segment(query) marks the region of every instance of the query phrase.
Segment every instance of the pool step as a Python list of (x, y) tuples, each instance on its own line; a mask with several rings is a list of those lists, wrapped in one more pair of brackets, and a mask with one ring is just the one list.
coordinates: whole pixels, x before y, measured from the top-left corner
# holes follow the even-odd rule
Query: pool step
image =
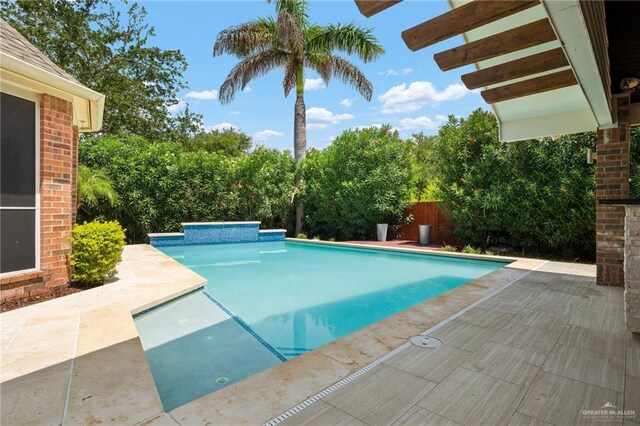
[(240, 221), (236, 222), (196, 222), (182, 223), (183, 233), (152, 233), (148, 234), (151, 246), (156, 247), (208, 244), (218, 244), (252, 242), (284, 241), (286, 230), (282, 229), (260, 230), (260, 221)]
[(305, 353), (311, 350), (310, 348), (306, 348), (284, 347), (276, 347), (277, 351), (281, 353), (283, 355), (288, 358), (291, 358), (296, 357)]

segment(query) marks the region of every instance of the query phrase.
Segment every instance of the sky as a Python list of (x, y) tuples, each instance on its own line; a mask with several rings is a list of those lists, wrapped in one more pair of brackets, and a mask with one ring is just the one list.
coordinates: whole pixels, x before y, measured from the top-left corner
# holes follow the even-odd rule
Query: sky
[[(373, 84), (374, 92), (371, 101), (366, 101), (357, 91), (334, 78), (326, 87), (317, 74), (307, 69), (305, 76), (308, 148), (324, 148), (345, 129), (375, 125), (388, 124), (399, 130), (401, 137), (409, 137), (417, 131), (435, 135), (439, 125), (448, 115), (465, 116), (478, 107), (488, 109), (478, 93), (469, 91), (461, 84), (460, 75), (473, 70), (469, 67), (442, 72), (433, 61), (433, 54), (461, 44), (463, 39), (457, 37), (415, 52), (408, 49), (401, 38), (402, 31), (449, 10), (446, 1), (405, 1), (370, 18), (361, 15), (353, 0), (328, 1), (310, 0), (310, 21), (319, 24), (353, 23), (371, 29), (387, 52), (373, 63), (363, 63), (355, 57), (349, 57), (365, 74)], [(172, 108), (174, 112), (188, 104), (191, 111), (202, 114), (206, 130), (233, 127), (252, 136), (256, 144), (274, 148), (293, 150), (293, 116), (295, 92), (285, 99), (282, 87), (283, 71), (277, 70), (255, 80), (228, 105), (221, 105), (217, 98), (218, 89), (238, 59), (228, 55), (213, 57), (212, 48), (218, 31), (256, 18), (275, 15), (273, 6), (263, 1), (140, 1), (148, 13), (147, 22), (155, 28), (156, 35), (149, 43), (164, 49), (179, 49), (185, 56), (189, 67), (183, 75), (189, 87), (179, 93), (180, 103)]]

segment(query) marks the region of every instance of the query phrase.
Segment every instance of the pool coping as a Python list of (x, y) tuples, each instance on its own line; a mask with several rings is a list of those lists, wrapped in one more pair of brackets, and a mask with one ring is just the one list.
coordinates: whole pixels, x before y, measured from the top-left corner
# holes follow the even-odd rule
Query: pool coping
[[(105, 286), (2, 314), (4, 352), (5, 324), (9, 321), (8, 353), (12, 350), (11, 344), (23, 334), (29, 336), (22, 324), (45, 324), (52, 326), (51, 338), (62, 332), (65, 338), (48, 342), (55, 351), (45, 348), (47, 342), (37, 342), (48, 357), (39, 359), (32, 349), (14, 349), (9, 361), (3, 352), (2, 365), (2, 382), (17, 387), (29, 385), (21, 382), (63, 364), (67, 375), (66, 394), (62, 406), (51, 405), (53, 419), (59, 415), (63, 423), (86, 423), (92, 421), (108, 421), (115, 416), (123, 423), (133, 424), (160, 418), (184, 424), (205, 423), (215, 418), (223, 424), (247, 424), (264, 423), (401, 346), (411, 337), (445, 320), (506, 283), (518, 278), (545, 261), (535, 259), (501, 258), (513, 263), (311, 351), (165, 413), (144, 354), (133, 316), (202, 287), (207, 283), (205, 279), (159, 250), (148, 245), (126, 247), (117, 281)], [(292, 239), (298, 242), (360, 248), (487, 260), (486, 256), (451, 253), (443, 254), (406, 248), (374, 247), (356, 244)], [(119, 363), (104, 366), (97, 363), (104, 358), (112, 359), (125, 347), (128, 358), (118, 354)], [(24, 407), (16, 406), (15, 410), (24, 414), (33, 403), (27, 400)], [(109, 395), (99, 393), (105, 389), (111, 390)], [(108, 373), (96, 374), (106, 368)]]

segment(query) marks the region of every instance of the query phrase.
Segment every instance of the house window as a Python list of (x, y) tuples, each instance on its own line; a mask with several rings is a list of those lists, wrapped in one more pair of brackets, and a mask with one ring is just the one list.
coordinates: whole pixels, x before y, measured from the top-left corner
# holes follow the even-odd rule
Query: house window
[(37, 268), (38, 204), (37, 178), (38, 174), (37, 129), (37, 102), (5, 93), (0, 93), (0, 265), (0, 273), (12, 272)]

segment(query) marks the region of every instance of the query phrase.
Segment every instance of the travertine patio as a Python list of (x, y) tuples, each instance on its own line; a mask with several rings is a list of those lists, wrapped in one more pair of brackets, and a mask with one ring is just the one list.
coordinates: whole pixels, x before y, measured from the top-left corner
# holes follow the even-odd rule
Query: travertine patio
[[(131, 315), (203, 285), (202, 278), (150, 246), (127, 246), (116, 283), (0, 315), (2, 333), (1, 424), (81, 424), (104, 423), (131, 424), (261, 424), (364, 367), (405, 343), (409, 337), (427, 330), (445, 344), (436, 350), (408, 347), (368, 372), (285, 421), (292, 423), (332, 424), (347, 423), (383, 424), (400, 423), (535, 424), (535, 419), (563, 425), (580, 421), (583, 409), (597, 410), (608, 402), (620, 408), (640, 410), (640, 342), (632, 341), (624, 331), (622, 289), (594, 286), (595, 267), (524, 259), (322, 347), (164, 414)], [(473, 308), (443, 325), (437, 325), (475, 304)]]

